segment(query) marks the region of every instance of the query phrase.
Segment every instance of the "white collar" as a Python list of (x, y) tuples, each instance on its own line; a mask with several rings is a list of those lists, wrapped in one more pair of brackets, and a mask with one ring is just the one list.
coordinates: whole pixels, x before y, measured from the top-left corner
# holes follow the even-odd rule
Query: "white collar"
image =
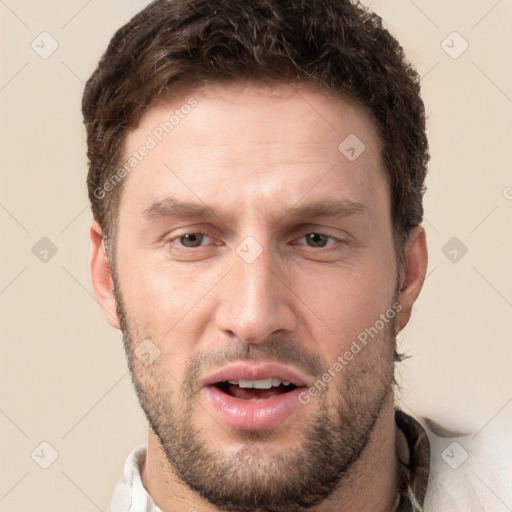
[(143, 485), (141, 477), (142, 466), (145, 462), (147, 450), (143, 445), (135, 448), (129, 455), (125, 463), (123, 472), (114, 490), (109, 509), (109, 512), (162, 512), (160, 508), (155, 505), (151, 497)]

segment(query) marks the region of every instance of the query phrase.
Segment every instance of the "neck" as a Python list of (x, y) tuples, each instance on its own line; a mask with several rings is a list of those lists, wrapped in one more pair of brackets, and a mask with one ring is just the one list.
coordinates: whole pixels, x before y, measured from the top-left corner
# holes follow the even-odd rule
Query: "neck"
[[(397, 429), (394, 418), (394, 406), (391, 392), (388, 400), (382, 409), (366, 449), (329, 498), (313, 508), (310, 512), (394, 512), (398, 504), (398, 474), (399, 470), (396, 453), (399, 446), (403, 450), (404, 443), (403, 434)], [(149, 428), (147, 457), (142, 472), (142, 482), (156, 504), (164, 512), (176, 512), (184, 510), (199, 512), (220, 512), (219, 509), (208, 504), (180, 480), (173, 470), (156, 435)]]

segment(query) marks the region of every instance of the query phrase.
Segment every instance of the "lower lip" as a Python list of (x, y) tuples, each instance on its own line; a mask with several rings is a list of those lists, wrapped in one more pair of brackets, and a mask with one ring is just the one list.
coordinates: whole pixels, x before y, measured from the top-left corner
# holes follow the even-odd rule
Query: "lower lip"
[(269, 398), (252, 401), (239, 399), (231, 396), (214, 386), (209, 386), (204, 389), (211, 405), (218, 417), (225, 423), (232, 427), (242, 430), (249, 430), (253, 431), (262, 430), (269, 430), (277, 427), (301, 405), (298, 398), (304, 388), (297, 388), (286, 393)]

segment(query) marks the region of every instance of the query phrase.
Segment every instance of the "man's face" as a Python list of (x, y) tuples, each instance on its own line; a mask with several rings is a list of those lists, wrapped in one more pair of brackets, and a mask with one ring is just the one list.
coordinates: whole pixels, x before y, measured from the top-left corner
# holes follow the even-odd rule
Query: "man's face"
[[(149, 109), (127, 140), (127, 156), (148, 142), (148, 135), (157, 143), (126, 178), (121, 197), (115, 249), (115, 284), (118, 309), (131, 371), (141, 404), (176, 474), (189, 486), (222, 510), (300, 510), (328, 496), (361, 455), (384, 405), (389, 405), (393, 391), (394, 321), (375, 323), (393, 306), (397, 291), (397, 268), (391, 223), (390, 196), (373, 122), (361, 107), (307, 90), (284, 85), (272, 88), (247, 85), (212, 86)], [(156, 129), (192, 96), (198, 103), (167, 134)], [(355, 340), (361, 349), (351, 358), (337, 359), (349, 351)], [(357, 339), (368, 328), (373, 328), (365, 346)], [(331, 368), (331, 378), (316, 382)], [(147, 357), (158, 354), (158, 358), (147, 366)], [(332, 370), (335, 362), (343, 361), (342, 369)], [(317, 383), (315, 397), (306, 391)]]

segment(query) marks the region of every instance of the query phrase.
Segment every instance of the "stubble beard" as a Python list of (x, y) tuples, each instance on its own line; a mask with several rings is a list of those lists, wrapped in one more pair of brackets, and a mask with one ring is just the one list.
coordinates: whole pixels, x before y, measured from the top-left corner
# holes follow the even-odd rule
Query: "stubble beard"
[[(140, 333), (132, 318), (128, 318), (120, 293), (116, 290), (116, 300), (127, 359), (136, 393), (150, 427), (159, 440), (173, 472), (191, 489), (218, 509), (227, 512), (297, 512), (309, 510), (326, 499), (347, 479), (367, 447), (382, 409), (393, 394), (395, 347), (395, 330), (394, 319), (348, 364), (333, 379), (326, 390), (322, 391), (303, 407), (310, 407), (309, 420), (301, 423), (303, 434), (289, 450), (282, 450), (271, 457), (265, 454), (265, 442), (272, 441), (272, 431), (260, 432), (235, 431), (225, 428), (242, 447), (230, 455), (221, 448), (215, 448), (215, 439), (208, 438), (208, 433), (196, 427), (195, 418), (206, 413), (198, 404), (197, 375), (209, 353), (193, 361), (181, 386), (177, 386), (169, 371), (157, 364), (144, 368), (135, 361), (134, 350), (141, 340), (150, 336)], [(252, 360), (262, 355), (266, 357), (272, 356), (272, 350), (265, 350), (266, 345), (247, 345), (242, 342), (228, 351), (234, 360)], [(173, 384), (177, 391), (170, 390)], [(267, 347), (278, 346), (271, 343)]]

